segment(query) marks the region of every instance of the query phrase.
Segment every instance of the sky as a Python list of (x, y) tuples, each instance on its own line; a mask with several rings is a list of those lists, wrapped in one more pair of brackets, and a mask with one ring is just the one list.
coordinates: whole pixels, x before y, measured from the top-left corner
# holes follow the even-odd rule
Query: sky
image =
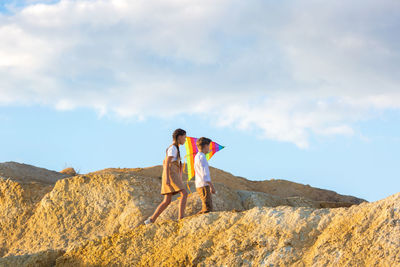
[(110, 167), (145, 167), (161, 164), (175, 128), (184, 128), (190, 137), (206, 136), (227, 147), (210, 160), (212, 166), (252, 180), (284, 179), (374, 201), (399, 192), (400, 146), (400, 2), (396, 0), (319, 1), (315, 0), (262, 1), (212, 0), (193, 1), (79, 0), (44, 1), (34, 0), (2, 0), (0, 4), (0, 162), (15, 161), (55, 170), (71, 166), (84, 173)]

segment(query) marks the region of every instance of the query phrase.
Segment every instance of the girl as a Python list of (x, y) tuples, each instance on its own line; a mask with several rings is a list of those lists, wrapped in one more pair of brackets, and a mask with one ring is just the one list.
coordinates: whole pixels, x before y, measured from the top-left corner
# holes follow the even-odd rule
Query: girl
[(179, 214), (178, 218), (181, 219), (184, 217), (184, 212), (188, 195), (182, 181), (182, 162), (181, 162), (179, 146), (184, 144), (186, 140), (186, 131), (180, 129), (176, 129), (173, 133), (173, 142), (166, 151), (166, 156), (163, 162), (162, 184), (161, 189), (161, 194), (164, 195), (164, 199), (157, 208), (151, 217), (150, 217), (143, 223), (147, 224), (154, 223), (157, 218), (167, 207), (170, 204), (172, 196), (180, 192), (181, 196), (179, 210)]

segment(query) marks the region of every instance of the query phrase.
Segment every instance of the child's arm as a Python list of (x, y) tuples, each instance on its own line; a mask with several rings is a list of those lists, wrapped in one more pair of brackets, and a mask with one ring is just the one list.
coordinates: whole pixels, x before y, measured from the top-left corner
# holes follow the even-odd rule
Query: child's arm
[(214, 193), (215, 195), (216, 191), (212, 183), (213, 182), (208, 182), (206, 183), (210, 186), (210, 190), (213, 195)]
[(212, 194), (215, 194), (216, 192), (214, 187), (211, 181), (210, 172), (209, 168), (208, 163), (205, 157), (202, 158), (201, 167), (202, 167), (204, 176), (207, 177), (205, 183), (209, 185), (210, 186), (210, 190)]

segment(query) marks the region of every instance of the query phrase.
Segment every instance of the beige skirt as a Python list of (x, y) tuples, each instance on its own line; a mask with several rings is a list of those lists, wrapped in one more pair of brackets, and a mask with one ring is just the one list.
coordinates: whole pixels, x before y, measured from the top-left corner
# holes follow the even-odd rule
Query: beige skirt
[(166, 160), (164, 160), (163, 167), (162, 179), (161, 194), (165, 195), (166, 194), (172, 193), (174, 195), (178, 193), (185, 188), (184, 187), (182, 180), (182, 174), (180, 164), (178, 161), (174, 161), (170, 163), (170, 185), (167, 185), (166, 182), (167, 175), (166, 174), (167, 169), (166, 166)]

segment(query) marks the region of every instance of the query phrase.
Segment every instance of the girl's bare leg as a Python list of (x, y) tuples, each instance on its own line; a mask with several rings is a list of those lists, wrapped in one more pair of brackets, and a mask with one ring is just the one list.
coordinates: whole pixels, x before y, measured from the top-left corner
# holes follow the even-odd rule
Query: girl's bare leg
[(186, 204), (187, 199), (188, 195), (187, 191), (184, 188), (181, 192), (180, 190), (181, 196), (179, 206), (179, 214), (178, 219), (182, 219), (184, 216)]
[(153, 214), (150, 218), (150, 219), (153, 223), (158, 217), (168, 206), (171, 202), (172, 194), (166, 194), (165, 196), (164, 194), (164, 199), (159, 205)]

